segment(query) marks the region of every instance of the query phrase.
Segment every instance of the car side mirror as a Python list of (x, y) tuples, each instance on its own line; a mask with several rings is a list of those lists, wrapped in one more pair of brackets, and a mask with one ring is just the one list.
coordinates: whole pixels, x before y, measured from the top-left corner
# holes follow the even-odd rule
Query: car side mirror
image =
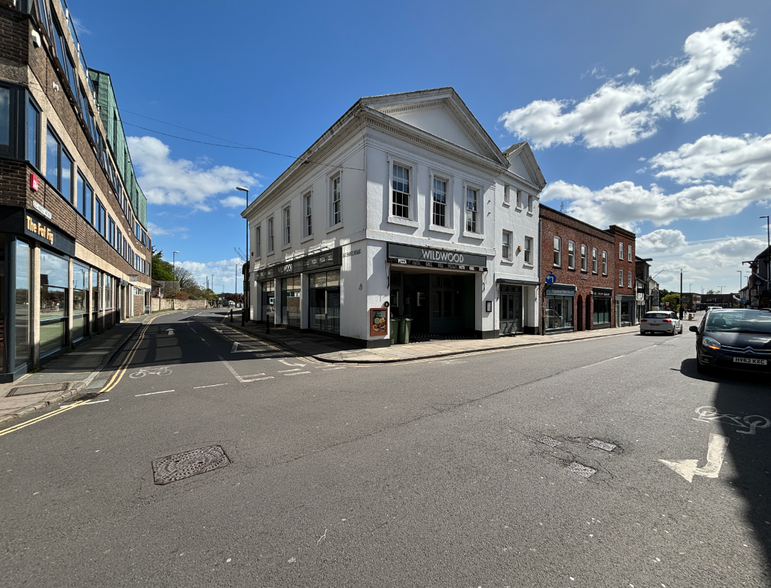
[(689, 331), (697, 333), (698, 331), (698, 327), (696, 326), (690, 326), (689, 329)]

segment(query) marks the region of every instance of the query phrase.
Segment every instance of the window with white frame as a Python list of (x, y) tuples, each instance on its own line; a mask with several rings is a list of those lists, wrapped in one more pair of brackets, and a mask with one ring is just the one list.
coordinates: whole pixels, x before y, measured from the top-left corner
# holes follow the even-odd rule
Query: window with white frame
[(512, 261), (512, 232), (503, 230), (502, 235), (502, 258), (507, 261)]
[(624, 273), (623, 269), (620, 269), (619, 272), (619, 287), (623, 287), (624, 283)]
[(527, 199), (528, 213), (529, 213), (533, 214), (534, 210), (535, 197), (531, 195), (526, 195)]
[(568, 244), (568, 269), (575, 269), (575, 242), (569, 239)]
[(597, 275), (598, 271), (598, 249), (596, 248), (592, 248), (592, 273)]
[(257, 226), (255, 229), (254, 238), (253, 242), (255, 250), (255, 257), (260, 259), (261, 255), (261, 227)]
[(518, 189), (517, 193), (516, 206), (517, 211), (522, 209), (527, 198), (527, 194), (523, 191)]
[(406, 219), (410, 219), (410, 168), (404, 166), (396, 163), (392, 163), (391, 202), (391, 213), (393, 217)]
[(274, 232), (273, 219), (272, 217), (267, 220), (267, 249), (268, 253), (272, 253), (274, 250)]
[(603, 250), (602, 253), (602, 274), (603, 276), (607, 276), (608, 263), (608, 256), (607, 251)]
[(507, 206), (510, 206), (512, 188), (508, 185), (504, 185), (503, 200), (503, 204)]
[(629, 244), (628, 247), (628, 261), (631, 262), (633, 261), (633, 248), (631, 244)]
[(628, 288), (632, 288), (633, 286), (633, 278), (632, 271), (630, 270), (627, 271), (628, 277), (628, 282), (627, 286)]
[(444, 227), (449, 227), (449, 222), (447, 204), (447, 197), (448, 181), (438, 177), (433, 177), (432, 186), (432, 191), (431, 224), (435, 226)]
[(479, 212), (479, 190), (471, 187), (466, 187), (466, 204), (465, 208), (466, 214), (466, 232), (479, 233), (479, 224), (478, 220)]
[(342, 187), (341, 180), (341, 174), (338, 174), (330, 179), (330, 226), (335, 226), (342, 223), (342, 210), (341, 191)]
[(624, 253), (623, 242), (619, 242), (619, 259), (623, 261), (624, 257)]
[(313, 235), (312, 214), (312, 193), (310, 192), (303, 196), (303, 237), (307, 237)]
[(291, 244), (291, 208), (288, 206), (283, 209), (282, 213), (283, 221), (283, 240), (282, 244), (285, 246)]
[(533, 261), (533, 237), (525, 237), (524, 242), (524, 263), (532, 265)]
[(561, 267), (561, 238), (558, 236), (554, 236), (554, 246), (553, 267)]
[(581, 264), (581, 271), (586, 273), (587, 269), (587, 247), (585, 244), (581, 244), (580, 248)]

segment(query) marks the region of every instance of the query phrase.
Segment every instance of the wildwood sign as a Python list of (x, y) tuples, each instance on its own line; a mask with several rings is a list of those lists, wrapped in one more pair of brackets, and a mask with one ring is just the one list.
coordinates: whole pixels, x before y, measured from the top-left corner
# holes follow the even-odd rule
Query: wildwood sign
[(486, 264), (488, 259), (483, 255), (479, 255), (463, 252), (388, 243), (388, 262), (398, 264), (455, 269), (473, 271), (487, 271)]

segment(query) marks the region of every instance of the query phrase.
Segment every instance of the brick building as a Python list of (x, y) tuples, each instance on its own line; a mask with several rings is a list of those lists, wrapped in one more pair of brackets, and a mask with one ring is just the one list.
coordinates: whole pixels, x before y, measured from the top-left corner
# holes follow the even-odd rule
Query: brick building
[(11, 381), (38, 365), (41, 358), (63, 350), (127, 317), (146, 312), (149, 304), (151, 258), (146, 213), (146, 200), (136, 181), (109, 75), (88, 69), (65, 0), (19, 0), (0, 3), (0, 217), (0, 381)]
[[(601, 230), (542, 204), (539, 206), (542, 274), (551, 278), (542, 286), (541, 309), (543, 330), (545, 334), (566, 331), (592, 330), (630, 324), (634, 319), (635, 286), (634, 271), (634, 234), (614, 225), (607, 230)], [(631, 251), (631, 262), (627, 262), (627, 250)], [(627, 314), (631, 309), (633, 314), (630, 320)]]
[[(637, 312), (638, 300), (636, 292), (636, 282), (635, 278), (636, 270), (636, 239), (635, 234), (615, 225), (611, 225), (606, 232), (614, 237), (616, 254), (612, 255), (614, 259), (614, 268), (613, 275), (617, 277), (614, 300), (615, 302), (616, 326), (629, 326), (638, 323)], [(639, 301), (644, 306), (644, 299)]]

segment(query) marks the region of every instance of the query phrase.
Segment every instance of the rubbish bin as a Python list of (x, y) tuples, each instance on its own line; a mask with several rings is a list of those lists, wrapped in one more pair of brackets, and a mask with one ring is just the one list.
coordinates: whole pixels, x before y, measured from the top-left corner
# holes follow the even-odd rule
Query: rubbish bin
[(399, 329), (399, 335), (398, 342), (403, 344), (404, 343), (409, 343), (410, 337), (411, 326), (412, 318), (402, 318), (400, 322)]
[(397, 317), (390, 317), (390, 342), (392, 346), (397, 343), (401, 319)]

